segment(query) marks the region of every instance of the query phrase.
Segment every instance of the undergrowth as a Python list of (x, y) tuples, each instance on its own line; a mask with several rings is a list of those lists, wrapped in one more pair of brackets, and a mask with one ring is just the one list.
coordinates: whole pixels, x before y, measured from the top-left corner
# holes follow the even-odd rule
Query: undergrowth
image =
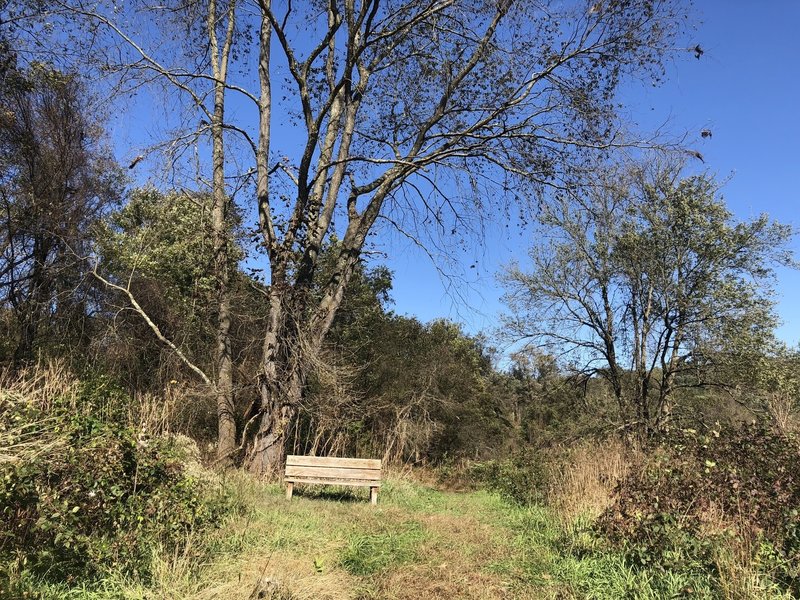
[(230, 494), (222, 487), (187, 469), (187, 441), (174, 438), (148, 437), (128, 426), (125, 409), (129, 399), (105, 377), (87, 377), (81, 382), (65, 380), (59, 390), (50, 383), (48, 390), (35, 390), (23, 385), (6, 385), (0, 397), (0, 430), (11, 453), (5, 453), (0, 468), (0, 597), (36, 597), (42, 586), (54, 589), (85, 588), (112, 576), (147, 583), (153, 580), (155, 557), (185, 549), (189, 541), (200, 537), (236, 508)]
[[(599, 519), (598, 528), (625, 556), (632, 565), (659, 570), (693, 573), (711, 578), (721, 593), (728, 587), (762, 589), (764, 593), (800, 595), (800, 453), (796, 440), (755, 422), (742, 428), (718, 427), (702, 433), (693, 430), (677, 431), (664, 438), (643, 463), (620, 483), (615, 501)], [(727, 582), (742, 578), (741, 584), (731, 586)]]
[(348, 572), (357, 576), (372, 575), (383, 572), (390, 567), (412, 562), (418, 558), (416, 548), (418, 544), (425, 536), (425, 531), (419, 523), (411, 521), (377, 532), (357, 535), (351, 538), (347, 546), (342, 553), (339, 564)]

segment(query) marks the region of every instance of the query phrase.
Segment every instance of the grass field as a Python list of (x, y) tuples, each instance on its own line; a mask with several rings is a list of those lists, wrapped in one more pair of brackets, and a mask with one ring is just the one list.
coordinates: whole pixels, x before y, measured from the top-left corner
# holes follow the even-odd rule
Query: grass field
[(108, 598), (230, 600), (268, 598), (275, 600), (325, 599), (397, 599), (452, 598), (483, 599), (516, 598), (712, 598), (707, 580), (662, 572), (655, 574), (629, 568), (618, 554), (601, 546), (582, 517), (566, 522), (547, 507), (516, 507), (485, 491), (441, 491), (403, 477), (390, 477), (380, 492), (378, 507), (369, 505), (367, 489), (299, 488), (291, 502), (286, 502), (280, 485), (261, 484), (239, 474), (225, 483), (249, 509), (220, 527), (212, 536), (201, 540), (188, 539), (180, 552), (158, 558), (155, 579), (145, 584), (110, 577), (91, 589), (47, 588), (43, 598), (99, 599)]

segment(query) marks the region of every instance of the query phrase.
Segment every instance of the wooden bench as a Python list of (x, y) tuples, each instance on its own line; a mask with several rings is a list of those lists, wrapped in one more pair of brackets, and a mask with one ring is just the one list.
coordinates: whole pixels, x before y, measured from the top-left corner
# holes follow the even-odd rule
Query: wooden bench
[(295, 483), (370, 487), (370, 504), (377, 504), (378, 489), (381, 484), (381, 459), (363, 459), (288, 455), (286, 463), (284, 481), (287, 485), (286, 492), (286, 500), (291, 500), (293, 489)]

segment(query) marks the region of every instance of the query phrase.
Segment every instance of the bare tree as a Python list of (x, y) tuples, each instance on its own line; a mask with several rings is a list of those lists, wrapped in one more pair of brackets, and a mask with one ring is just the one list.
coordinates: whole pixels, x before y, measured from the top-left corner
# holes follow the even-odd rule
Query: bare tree
[[(257, 158), (260, 225), (270, 263), (270, 327), (266, 331), (258, 429), (252, 452), (254, 470), (273, 470), (282, 458), (284, 433), (294, 417), (305, 381), (304, 351), (322, 344), (365, 243), (379, 216), (403, 210), (419, 222), (428, 219), (441, 226), (448, 218), (460, 228), (492, 203), (485, 198), (453, 195), (453, 182), (460, 180), (476, 188), (496, 178), (510, 186), (514, 175), (528, 183), (559, 184), (588, 149), (605, 149), (630, 142), (615, 125), (612, 108), (615, 85), (624, 72), (657, 66), (661, 51), (676, 23), (667, 3), (606, 2), (594, 10), (582, 5), (569, 14), (543, 9), (534, 3), (407, 1), (399, 2), (327, 3), (315, 44), (291, 44), (298, 19), (308, 21), (311, 14), (261, 3), (262, 32), (273, 30), (299, 106), (302, 140), (295, 172), (291, 209), (282, 220), (268, 189), (267, 135), (273, 114), (265, 97), (271, 87), (262, 44), (261, 153)], [(322, 243), (335, 217), (342, 220), (342, 243), (333, 273), (318, 294), (312, 294), (311, 283)]]
[[(118, 197), (119, 170), (100, 140), (98, 127), (89, 114), (85, 93), (78, 79), (39, 65), (23, 70), (9, 64), (2, 74), (0, 85), (0, 295), (0, 307), (11, 310), (16, 327), (8, 336), (14, 340), (13, 361), (16, 366), (33, 358), (43, 330), (55, 325), (57, 321), (86, 315), (86, 287), (81, 284), (87, 268), (75, 257), (88, 244), (91, 226)], [(67, 344), (68, 338), (62, 337), (59, 344)], [(76, 331), (82, 328), (71, 322)]]
[[(107, 281), (93, 268), (97, 277), (113, 289), (125, 291), (134, 310), (139, 313), (158, 339), (177, 354), (205, 384), (209, 385), (216, 397), (218, 425), (218, 457), (221, 462), (230, 463), (237, 450), (236, 418), (234, 404), (234, 371), (231, 344), (231, 270), (235, 261), (229, 250), (232, 246), (230, 219), (232, 201), (226, 175), (225, 129), (237, 129), (226, 121), (225, 108), (236, 27), (237, 0), (208, 0), (199, 2), (176, 3), (153, 6), (146, 2), (130, 2), (122, 12), (116, 4), (91, 6), (58, 2), (40, 10), (39, 16), (62, 19), (66, 27), (59, 35), (86, 50), (82, 65), (106, 77), (111, 85), (108, 91), (111, 98), (125, 100), (130, 92), (139, 91), (144, 86), (156, 86), (165, 91), (167, 101), (175, 106), (175, 121), (168, 124), (173, 130), (167, 139), (159, 140), (156, 147), (165, 151), (173, 167), (180, 156), (193, 146), (197, 150), (205, 137), (210, 141), (210, 180), (200, 176), (199, 181), (210, 189), (212, 200), (211, 234), (214, 250), (213, 263), (217, 290), (215, 302), (216, 318), (214, 373), (206, 374), (188, 360), (172, 339), (167, 339), (124, 283)], [(145, 156), (137, 155), (128, 168), (135, 169)]]
[[(254, 433), (249, 456), (254, 472), (275, 470), (283, 457), (285, 436), (297, 413), (308, 373), (307, 354), (319, 352), (367, 240), (381, 217), (401, 227), (409, 226), (428, 239), (440, 233), (466, 236), (479, 217), (496, 208), (499, 200), (517, 198), (524, 189), (567, 185), (589, 154), (636, 143), (623, 129), (615, 114), (615, 92), (620, 80), (634, 73), (659, 80), (661, 58), (681, 26), (680, 3), (671, 0), (576, 2), (571, 6), (509, 0), (338, 0), (277, 4), (267, 0), (220, 8), (215, 3), (151, 7), (137, 5), (138, 9), (169, 17), (189, 5), (207, 13), (208, 56), (221, 57), (210, 72), (176, 60), (173, 41), (147, 46), (154, 37), (152, 19), (145, 35), (128, 25), (115, 6), (74, 4), (59, 0), (58, 9), (87, 19), (95, 47), (105, 35), (126, 58), (106, 53), (126, 74), (146, 72), (187, 95), (212, 124), (214, 182), (219, 182), (226, 159), (242, 165), (238, 175), (254, 174), (260, 246), (268, 262), (269, 321), (264, 337), (259, 399), (247, 419)], [(334, 268), (322, 286), (313, 285), (323, 244), (335, 231), (340, 237)], [(223, 152), (221, 131), (236, 137), (251, 154)], [(236, 95), (237, 118), (221, 108), (227, 93)], [(231, 80), (224, 65), (229, 51), (239, 75)], [(208, 105), (205, 89), (214, 96)]]
[(228, 214), (230, 210), (225, 180), (225, 141), (224, 137), (226, 85), (235, 29), (236, 0), (228, 0), (227, 7), (220, 7), (218, 0), (208, 0), (206, 28), (208, 35), (211, 70), (213, 81), (213, 110), (210, 121), (212, 144), (212, 222), (215, 276), (217, 281), (216, 368), (217, 372), (216, 385), (218, 428), (218, 459), (229, 464), (237, 447), (237, 436), (234, 403), (233, 366), (231, 343), (231, 312), (230, 275), (231, 261), (228, 250), (232, 242), (229, 238)]

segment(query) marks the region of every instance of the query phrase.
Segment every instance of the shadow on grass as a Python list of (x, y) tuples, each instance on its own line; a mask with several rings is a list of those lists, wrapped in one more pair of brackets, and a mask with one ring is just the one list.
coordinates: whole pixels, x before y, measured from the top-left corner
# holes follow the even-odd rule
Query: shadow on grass
[(348, 503), (369, 503), (369, 492), (368, 488), (357, 488), (326, 486), (306, 485), (308, 486), (294, 487), (293, 496), (302, 498), (337, 502)]

